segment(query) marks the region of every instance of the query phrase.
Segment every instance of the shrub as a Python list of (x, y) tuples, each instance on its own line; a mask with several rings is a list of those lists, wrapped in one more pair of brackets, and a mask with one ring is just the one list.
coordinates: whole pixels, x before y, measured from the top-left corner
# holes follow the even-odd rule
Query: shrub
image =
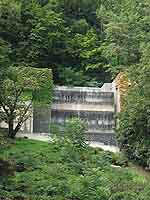
[(53, 141), (67, 144), (71, 146), (72, 144), (75, 147), (83, 148), (86, 147), (85, 130), (86, 132), (87, 127), (86, 123), (82, 120), (77, 118), (74, 118), (67, 120), (64, 125), (65, 126), (61, 126), (54, 124), (51, 125), (51, 135), (53, 139)]
[(148, 185), (144, 190), (144, 192), (140, 194), (138, 200), (149, 200), (150, 198), (150, 185)]
[(80, 147), (84, 147), (86, 145), (85, 140), (85, 132), (87, 128), (86, 123), (82, 120), (77, 118), (73, 118), (69, 120), (65, 123), (65, 129), (64, 133), (67, 138), (75, 145)]
[(114, 194), (113, 194), (109, 200), (133, 200), (137, 199), (137, 195), (135, 193), (131, 192), (118, 192)]

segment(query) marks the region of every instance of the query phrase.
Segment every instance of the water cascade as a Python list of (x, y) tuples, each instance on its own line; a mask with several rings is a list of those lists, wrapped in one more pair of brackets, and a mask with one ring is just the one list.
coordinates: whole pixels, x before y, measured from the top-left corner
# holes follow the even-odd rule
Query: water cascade
[(69, 118), (78, 117), (87, 121), (88, 127), (87, 136), (87, 140), (92, 141), (100, 142), (111, 145), (115, 144), (114, 131), (115, 124), (114, 115), (115, 110), (114, 107), (114, 94), (112, 90), (112, 84), (105, 83), (102, 88), (78, 87), (69, 87), (59, 86), (55, 87), (54, 92), (53, 102), (51, 110), (51, 123), (63, 124)]

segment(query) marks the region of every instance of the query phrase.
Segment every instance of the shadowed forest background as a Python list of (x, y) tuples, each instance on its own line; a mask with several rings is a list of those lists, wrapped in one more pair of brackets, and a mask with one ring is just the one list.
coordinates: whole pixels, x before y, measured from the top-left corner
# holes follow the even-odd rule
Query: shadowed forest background
[(39, 68), (51, 68), (53, 72), (54, 83), (58, 85), (94, 86), (100, 86), (104, 82), (110, 82), (119, 71), (130, 69), (132, 65), (136, 65), (143, 61), (143, 53), (147, 52), (149, 48), (150, 10), (150, 4), (149, 0), (110, 0), (36, 0), (0, 0), (0, 36), (1, 50), (4, 54), (8, 51), (8, 60), (14, 65), (21, 65)]

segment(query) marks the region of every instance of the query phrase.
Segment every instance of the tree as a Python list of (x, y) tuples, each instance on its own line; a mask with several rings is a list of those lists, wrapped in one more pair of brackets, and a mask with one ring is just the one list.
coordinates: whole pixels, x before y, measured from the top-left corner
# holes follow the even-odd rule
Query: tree
[[(9, 56), (10, 52), (10, 48), (7, 42), (1, 39), (0, 40), (0, 85), (2, 85), (4, 80), (5, 79), (7, 75), (8, 69), (10, 62)], [(3, 114), (2, 110), (0, 106), (0, 122), (2, 122), (4, 118), (4, 112)]]
[(141, 55), (142, 57), (142, 52), (140, 47), (144, 41), (144, 44), (150, 36), (148, 36), (149, 16), (149, 11), (150, 5), (147, 0), (142, 1), (132, 0), (125, 0), (121, 1), (117, 0), (111, 0), (111, 4), (107, 4), (103, 3), (97, 11), (97, 15), (101, 25), (103, 27), (103, 31), (104, 39), (101, 47), (102, 47), (103, 56), (107, 59), (106, 65), (108, 69), (115, 75), (120, 71), (124, 71), (131, 66), (140, 63)]
[[(76, 81), (78, 85), (83, 86), (88, 85), (95, 86), (99, 86), (106, 82), (110, 82), (117, 73), (128, 68), (128, 67), (139, 63), (142, 55), (141, 48), (142, 44), (149, 42), (149, 26), (150, 17), (149, 13), (150, 7), (149, 0), (121, 0), (47, 0), (11, 0), (0, 0), (0, 38), (10, 45), (11, 53), (11, 63), (20, 66), (20, 64), (38, 68), (52, 68), (54, 76), (54, 84), (69, 84), (73, 85), (76, 78), (76, 73), (80, 73), (85, 77), (85, 81)], [(69, 76), (66, 77), (61, 74), (63, 71), (66, 75), (69, 67), (75, 74), (75, 79), (73, 72), (71, 78), (72, 82), (67, 80)]]
[(10, 63), (10, 57), (9, 59), (10, 54), (10, 50), (11, 52), (9, 44), (5, 41), (1, 39), (0, 40), (0, 84), (1, 84), (7, 73), (8, 68)]
[(8, 136), (12, 138), (14, 138), (16, 134), (20, 129), (23, 123), (27, 120), (31, 113), (30, 113), (32, 105), (36, 104), (40, 105), (45, 104), (50, 104), (52, 98), (51, 94), (52, 88), (52, 76), (51, 72), (47, 69), (39, 69), (28, 67), (10, 67), (8, 71), (7, 78), (4, 79), (3, 82), (0, 87), (0, 106), (3, 112), (3, 119), (8, 125)]
[(141, 64), (133, 67), (129, 70), (128, 75), (131, 82), (131, 86), (126, 97), (126, 102), (124, 110), (121, 113), (119, 119), (118, 140), (121, 148), (126, 154), (130, 159), (135, 160), (139, 164), (145, 167), (150, 167), (150, 152), (149, 148), (150, 144), (150, 103), (149, 99), (150, 95), (150, 68), (149, 63), (150, 65), (150, 55), (149, 57), (150, 45), (145, 45), (143, 55), (141, 60)]

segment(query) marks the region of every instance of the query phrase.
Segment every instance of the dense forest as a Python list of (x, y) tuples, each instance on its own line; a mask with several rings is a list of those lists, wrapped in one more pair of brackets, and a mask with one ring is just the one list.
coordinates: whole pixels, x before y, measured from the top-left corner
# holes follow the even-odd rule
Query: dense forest
[(18, 0), (0, 0), (0, 41), (1, 47), (0, 51), (7, 54), (11, 65), (21, 65), (39, 68), (51, 68), (53, 71), (55, 84), (62, 85), (99, 86), (104, 82), (110, 82), (118, 72), (130, 68), (134, 65), (138, 64), (143, 61), (143, 53), (149, 49), (150, 9), (150, 4), (149, 0), (104, 0)]

